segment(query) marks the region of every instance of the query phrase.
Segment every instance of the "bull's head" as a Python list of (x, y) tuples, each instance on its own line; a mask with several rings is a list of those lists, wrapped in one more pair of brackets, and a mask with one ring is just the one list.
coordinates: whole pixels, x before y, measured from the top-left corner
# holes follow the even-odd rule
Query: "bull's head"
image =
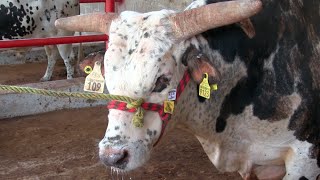
[[(212, 4), (178, 13), (166, 10), (141, 14), (134, 12), (123, 12), (119, 15), (110, 13), (99, 13), (84, 15), (61, 19), (56, 22), (57, 27), (75, 31), (86, 31), (101, 32), (109, 34), (109, 40), (108, 49), (105, 54), (104, 59), (106, 84), (109, 94), (122, 95), (137, 99), (143, 97), (144, 101), (162, 105), (168, 96), (168, 92), (177, 87), (185, 71), (189, 70), (194, 80), (193, 84), (198, 83), (201, 79), (204, 72), (217, 79), (219, 74), (213, 66), (205, 61), (206, 57), (199, 56), (199, 49), (195, 46), (190, 46), (193, 37), (209, 29), (241, 21), (257, 13), (262, 6), (259, 0), (238, 0)], [(142, 165), (148, 160), (151, 149), (160, 136), (162, 128), (162, 122), (158, 113), (153, 111), (145, 111), (143, 127), (136, 128), (132, 123), (134, 113), (115, 109), (110, 109), (108, 118), (109, 122), (105, 136), (99, 144), (99, 154), (101, 159), (106, 165), (115, 167), (124, 170), (132, 170)], [(179, 101), (190, 97), (184, 92), (177, 104), (175, 111), (170, 122), (170, 127), (183, 117), (182, 105)], [(186, 51), (190, 51), (185, 58)], [(188, 59), (187, 63), (181, 59)]]

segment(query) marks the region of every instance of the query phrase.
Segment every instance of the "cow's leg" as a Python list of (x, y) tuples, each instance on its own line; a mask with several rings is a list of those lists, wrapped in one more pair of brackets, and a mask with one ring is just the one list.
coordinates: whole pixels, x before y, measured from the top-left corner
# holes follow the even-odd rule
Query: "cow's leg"
[(74, 76), (75, 57), (71, 44), (68, 44), (64, 45), (57, 45), (60, 54), (64, 61), (64, 63), (66, 67), (67, 75), (67, 79), (72, 79)]
[(286, 174), (284, 178), (284, 180), (291, 180), (295, 179), (300, 180), (298, 179), (305, 180), (307, 179), (312, 180), (316, 180), (318, 175), (320, 174), (320, 169), (317, 165), (317, 160), (309, 157), (309, 148), (307, 144), (306, 146), (294, 147), (290, 150), (287, 156), (285, 161), (286, 165)]
[(53, 71), (56, 61), (60, 56), (59, 57), (59, 52), (56, 46), (51, 45), (49, 46), (44, 46), (48, 61), (47, 68), (45, 74), (40, 80), (42, 81), (46, 81), (50, 80), (52, 75)]

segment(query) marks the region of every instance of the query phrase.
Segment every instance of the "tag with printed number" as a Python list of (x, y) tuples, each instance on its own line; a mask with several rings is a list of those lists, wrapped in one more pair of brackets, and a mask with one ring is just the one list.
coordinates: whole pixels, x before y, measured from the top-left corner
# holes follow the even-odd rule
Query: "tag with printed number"
[(167, 113), (173, 114), (174, 108), (174, 101), (166, 101), (168, 100), (164, 101), (164, 112)]
[(200, 84), (199, 89), (199, 96), (203, 97), (207, 99), (211, 98), (210, 97), (211, 90), (209, 89), (211, 89), (209, 84), (208, 81), (208, 75), (209, 74), (205, 73), (205, 77), (204, 78)]
[(168, 100), (172, 101), (176, 100), (176, 89), (173, 89), (169, 91), (168, 96)]
[(99, 93), (103, 93), (104, 91), (104, 78), (101, 73), (101, 63), (96, 61), (93, 69), (91, 73), (86, 77), (84, 87), (84, 91)]

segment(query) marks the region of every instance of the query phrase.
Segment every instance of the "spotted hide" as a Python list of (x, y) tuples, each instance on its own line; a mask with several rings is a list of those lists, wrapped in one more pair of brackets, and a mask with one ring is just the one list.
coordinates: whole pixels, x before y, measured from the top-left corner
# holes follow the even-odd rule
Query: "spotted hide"
[[(145, 102), (160, 104), (167, 100), (169, 91), (178, 87), (185, 71), (189, 72), (192, 78), (176, 102), (175, 108), (165, 132), (173, 131), (174, 127), (186, 129), (197, 137), (211, 161), (218, 170), (228, 172), (239, 172), (244, 179), (282, 179), (289, 180), (308, 179), (313, 180), (319, 178), (320, 170), (320, 23), (320, 0), (238, 0), (242, 9), (253, 3), (262, 3), (262, 10), (254, 15), (223, 26), (212, 26), (199, 32), (195, 29), (216, 19), (223, 22), (234, 12), (225, 5), (232, 2), (220, 2), (220, 0), (199, 1), (192, 2), (182, 19), (190, 24), (171, 20), (182, 14), (167, 10), (157, 11), (144, 14), (126, 11), (115, 17), (110, 18), (114, 20), (109, 25), (110, 19), (106, 18), (107, 26), (101, 22), (98, 27), (105, 27), (104, 31), (109, 34), (109, 47), (104, 56), (106, 86), (111, 94), (125, 95), (135, 99), (143, 98)], [(99, 154), (102, 161), (107, 165), (126, 171), (132, 170), (141, 166), (149, 159), (153, 146), (159, 139), (162, 129), (162, 120), (157, 112), (145, 110), (143, 127), (136, 128), (132, 123), (134, 113), (117, 109), (110, 109), (108, 117), (109, 123), (104, 137), (99, 144)], [(211, 93), (211, 99), (205, 99), (198, 96), (198, 89), (204, 73), (208, 73), (210, 84), (218, 83), (218, 90)], [(216, 11), (227, 12), (220, 19), (217, 14), (206, 20), (205, 8), (215, 6), (219, 9), (211, 10), (209, 14)], [(196, 12), (196, 22), (189, 22), (193, 17), (192, 12)], [(174, 31), (180, 26), (183, 31)], [(250, 2), (246, 6), (240, 3)], [(186, 35), (185, 31), (192, 32)]]
[[(71, 16), (79, 14), (79, 4), (78, 0), (5, 0), (0, 1), (0, 40), (27, 38), (38, 38), (58, 36), (72, 36), (75, 32), (55, 29), (54, 23), (57, 18)], [(43, 81), (47, 81), (51, 78), (56, 61), (61, 56), (65, 64), (67, 72), (67, 78), (70, 79), (74, 76), (74, 72), (75, 56), (72, 49), (72, 44), (67, 45), (59, 45), (45, 46), (45, 50), (48, 58), (48, 65), (45, 74), (41, 80)]]

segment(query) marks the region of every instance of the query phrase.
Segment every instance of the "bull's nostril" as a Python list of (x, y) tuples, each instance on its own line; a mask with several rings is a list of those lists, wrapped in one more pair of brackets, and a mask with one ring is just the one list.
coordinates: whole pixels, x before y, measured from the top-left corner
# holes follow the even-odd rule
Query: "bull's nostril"
[(116, 163), (117, 164), (122, 164), (127, 162), (128, 158), (128, 151), (127, 150), (123, 150), (122, 153), (123, 151), (122, 156)]
[(101, 154), (100, 157), (100, 159), (108, 166), (113, 166), (122, 169), (124, 169), (128, 162), (129, 154), (127, 150), (122, 150), (124, 149), (118, 150), (113, 149), (109, 149), (105, 151), (105, 154)]

